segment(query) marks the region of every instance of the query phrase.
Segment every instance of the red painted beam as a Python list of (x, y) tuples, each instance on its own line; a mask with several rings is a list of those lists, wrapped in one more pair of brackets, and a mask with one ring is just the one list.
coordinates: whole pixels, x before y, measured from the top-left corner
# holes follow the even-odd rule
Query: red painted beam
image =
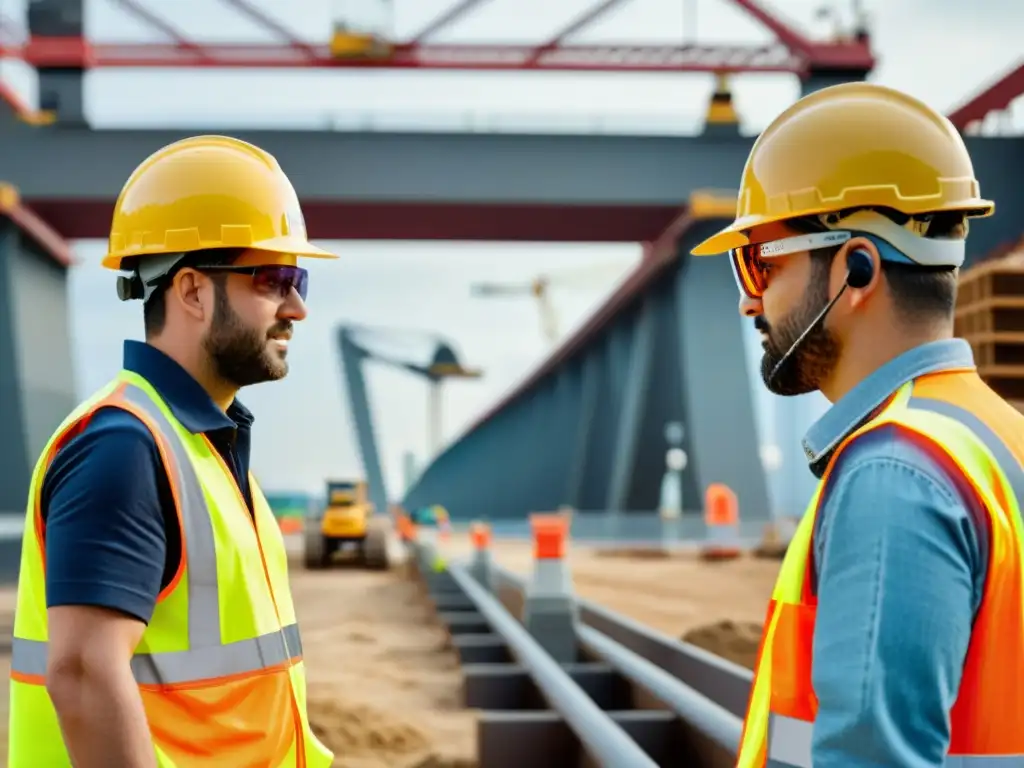
[(1018, 66), (1007, 73), (996, 82), (958, 108), (948, 116), (950, 120), (960, 131), (964, 131), (971, 123), (984, 120), (989, 113), (1007, 109), (1014, 100), (1024, 94), (1024, 59)]
[[(310, 236), (317, 239), (368, 240), (435, 240), (547, 242), (636, 242), (649, 240), (663, 230), (679, 211), (673, 206), (551, 205), (500, 205), (496, 204), (331, 202), (312, 200), (302, 205)], [(34, 199), (29, 202), (35, 212), (67, 239), (106, 239), (114, 201), (93, 201), (46, 199)]]
[(769, 30), (778, 41), (794, 54), (804, 56), (810, 69), (851, 69), (869, 72), (874, 69), (876, 61), (870, 47), (870, 40), (866, 34), (850, 40), (820, 41), (812, 40), (785, 22), (757, 0), (732, 0), (734, 4)]
[(21, 201), (18, 192), (12, 186), (0, 183), (0, 215), (9, 219), (39, 248), (48, 256), (63, 267), (71, 267), (77, 262), (71, 248), (63, 237), (39, 215)]
[(779, 45), (756, 46), (700, 45), (582, 45), (560, 46), (537, 53), (537, 46), (491, 45), (426, 45), (398, 44), (389, 56), (360, 59), (333, 57), (326, 45), (311, 46), (313, 55), (285, 44), (171, 44), (91, 43), (83, 39), (34, 37), (22, 46), (0, 46), (0, 58), (19, 58), (34, 67), (109, 68), (299, 68), (514, 71), (686, 72), (697, 73), (788, 73), (803, 76), (807, 73), (808, 60)]

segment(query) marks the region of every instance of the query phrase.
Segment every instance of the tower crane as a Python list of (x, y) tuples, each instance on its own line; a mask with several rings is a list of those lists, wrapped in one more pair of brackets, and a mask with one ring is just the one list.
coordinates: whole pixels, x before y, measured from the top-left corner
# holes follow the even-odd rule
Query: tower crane
[(430, 457), (440, 448), (442, 427), (442, 386), (445, 380), (456, 378), (479, 378), (482, 374), (480, 370), (465, 367), (460, 361), (452, 345), (435, 334), (415, 332), (421, 342), (425, 340), (433, 347), (427, 363), (416, 362), (383, 351), (380, 347), (403, 337), (409, 339), (414, 333), (352, 325), (342, 325), (337, 332), (337, 340), (343, 376), (347, 386), (348, 399), (367, 482), (369, 497), (377, 512), (386, 513), (388, 509), (388, 495), (380, 460), (363, 370), (363, 361), (371, 360), (403, 370), (426, 379), (429, 386), (428, 419), (427, 426)]
[(502, 298), (526, 296), (532, 296), (536, 301), (540, 317), (541, 330), (548, 343), (555, 344), (561, 336), (560, 320), (551, 296), (551, 289), (556, 288), (602, 288), (608, 286), (614, 279), (623, 276), (624, 270), (620, 265), (605, 264), (603, 265), (590, 265), (574, 270), (563, 270), (549, 274), (541, 274), (528, 281), (516, 283), (492, 282), (482, 282), (471, 284), (470, 291), (472, 296), (480, 298)]

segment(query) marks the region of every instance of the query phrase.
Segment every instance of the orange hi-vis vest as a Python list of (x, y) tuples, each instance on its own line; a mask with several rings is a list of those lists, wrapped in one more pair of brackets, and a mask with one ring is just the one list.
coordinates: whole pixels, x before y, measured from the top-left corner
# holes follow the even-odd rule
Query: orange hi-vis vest
[(741, 739), (737, 768), (811, 768), (812, 732), (819, 704), (812, 686), (812, 653), (817, 603), (812, 587), (812, 558), (815, 521), (826, 483), (840, 453), (861, 434), (885, 425), (900, 427), (953, 470), (961, 473), (987, 513), (991, 530), (988, 571), (966, 658), (957, 699), (949, 714), (950, 736), (947, 765), (959, 768), (1024, 768), (1024, 527), (1020, 504), (1024, 497), (1024, 417), (996, 395), (971, 369), (928, 374), (902, 386), (876, 416), (849, 436), (837, 447), (789, 546), (770, 601)]
[(109, 384), (77, 408), (54, 433), (35, 467), (30, 490), (20, 570), (12, 652), (9, 742), (9, 768), (59, 768), (72, 766), (45, 682), (48, 634), (45, 586), (45, 529), (40, 510), (40, 493), (45, 473), (60, 447), (83, 428), (100, 407), (119, 407), (137, 416), (149, 429), (156, 440), (174, 494), (183, 547), (178, 572), (162, 593), (130, 663), (138, 685), (160, 768), (327, 768), (334, 758), (310, 730), (306, 710), (306, 682), (299, 634), (287, 576), (287, 556), (282, 535), (262, 492), (250, 476), (254, 510), (251, 514), (229, 469), (204, 434), (193, 434), (181, 425), (151, 385), (135, 372), (123, 371)]

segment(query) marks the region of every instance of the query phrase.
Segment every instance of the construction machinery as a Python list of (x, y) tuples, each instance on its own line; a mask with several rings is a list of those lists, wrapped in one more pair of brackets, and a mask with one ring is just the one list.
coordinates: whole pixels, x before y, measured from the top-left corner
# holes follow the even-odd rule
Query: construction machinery
[(547, 342), (553, 345), (561, 338), (561, 330), (560, 319), (551, 297), (552, 288), (581, 289), (606, 288), (629, 271), (620, 264), (591, 264), (580, 268), (539, 275), (528, 282), (510, 283), (484, 282), (473, 284), (470, 289), (471, 295), (480, 298), (497, 298), (531, 296), (536, 300), (540, 316), (541, 331)]
[(304, 561), (307, 569), (321, 569), (329, 566), (335, 553), (354, 549), (358, 561), (370, 569), (388, 569), (387, 527), (374, 520), (374, 506), (368, 498), (367, 485), (364, 481), (340, 480), (327, 481), (326, 503), (321, 513), (308, 520), (305, 526)]
[[(442, 385), (446, 380), (455, 378), (472, 379), (481, 377), (481, 371), (463, 366), (452, 345), (434, 334), (348, 325), (338, 328), (338, 343), (343, 375), (347, 386), (348, 402), (364, 467), (370, 501), (383, 516), (389, 508), (388, 495), (381, 465), (362, 364), (364, 360), (371, 360), (395, 367), (426, 379), (430, 388), (427, 429), (429, 461), (438, 450), (442, 440)], [(426, 358), (426, 362), (417, 362), (384, 352), (382, 348), (397, 342), (407, 342), (412, 339), (422, 346), (425, 341), (432, 351)]]

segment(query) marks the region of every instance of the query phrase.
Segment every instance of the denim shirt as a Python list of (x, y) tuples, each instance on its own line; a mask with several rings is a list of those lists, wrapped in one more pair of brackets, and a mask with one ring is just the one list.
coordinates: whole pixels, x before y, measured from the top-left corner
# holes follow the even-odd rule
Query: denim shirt
[[(855, 440), (842, 452), (829, 478), (817, 521), (813, 553), (818, 605), (813, 650), (812, 681), (820, 704), (811, 744), (814, 768), (943, 767), (949, 740), (949, 713), (958, 694), (962, 668), (987, 571), (988, 535), (986, 514), (967, 492), (962, 479), (952, 477), (920, 447), (894, 428), (883, 427)], [(812, 472), (820, 477), (835, 447), (866, 420), (901, 385), (928, 372), (975, 367), (972, 352), (965, 340), (952, 339), (929, 343), (913, 349), (884, 365), (843, 397), (809, 429), (802, 444)]]

